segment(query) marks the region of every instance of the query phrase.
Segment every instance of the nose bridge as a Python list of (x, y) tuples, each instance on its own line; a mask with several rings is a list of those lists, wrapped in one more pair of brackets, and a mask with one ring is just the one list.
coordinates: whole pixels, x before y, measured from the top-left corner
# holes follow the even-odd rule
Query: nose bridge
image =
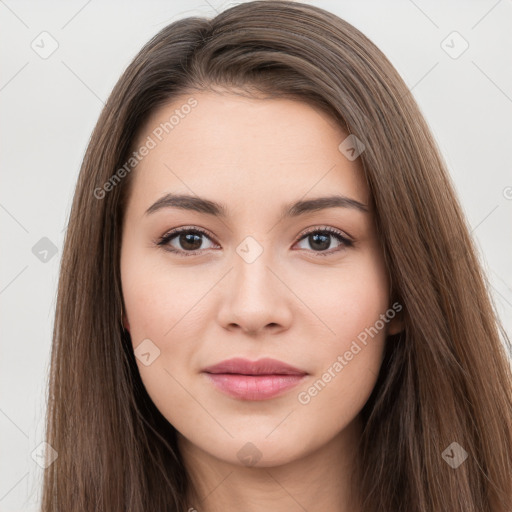
[(265, 246), (270, 242), (260, 242), (254, 237), (246, 236), (236, 248), (233, 256), (231, 276), (223, 297), (219, 320), (225, 327), (236, 324), (245, 331), (258, 331), (268, 325), (278, 325), (282, 327), (289, 322), (291, 313), (285, 295), (286, 288), (274, 274), (276, 272), (272, 248)]
[(234, 281), (235, 290), (233, 290), (240, 300), (242, 297), (246, 300), (252, 297), (257, 301), (263, 293), (265, 297), (272, 289), (275, 293), (275, 286), (270, 282), (276, 278), (269, 269), (273, 266), (272, 261), (272, 250), (269, 246), (268, 238), (259, 242), (255, 237), (249, 235), (244, 238), (236, 248), (235, 254), (233, 260), (234, 272), (235, 276)]

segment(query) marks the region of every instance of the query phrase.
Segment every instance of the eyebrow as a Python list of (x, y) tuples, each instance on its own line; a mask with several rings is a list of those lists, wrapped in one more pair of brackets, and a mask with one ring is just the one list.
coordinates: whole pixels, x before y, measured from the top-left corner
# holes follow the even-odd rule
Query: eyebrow
[[(228, 217), (228, 210), (225, 205), (217, 202), (196, 196), (168, 193), (159, 199), (146, 210), (145, 215), (151, 214), (165, 208), (177, 208), (206, 214), (224, 218)], [(354, 199), (341, 195), (330, 195), (332, 196), (322, 197), (306, 200), (301, 200), (284, 206), (282, 212), (282, 217), (297, 217), (312, 212), (330, 208), (345, 208), (354, 209), (361, 212), (368, 213), (369, 211), (367, 205)]]

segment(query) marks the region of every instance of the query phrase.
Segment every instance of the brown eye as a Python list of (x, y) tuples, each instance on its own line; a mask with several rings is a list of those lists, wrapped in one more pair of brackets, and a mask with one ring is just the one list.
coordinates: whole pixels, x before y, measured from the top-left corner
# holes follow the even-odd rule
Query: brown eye
[(205, 238), (210, 239), (206, 232), (197, 228), (181, 228), (179, 229), (173, 230), (161, 237), (157, 245), (162, 246), (168, 251), (181, 254), (185, 256), (194, 255), (206, 248), (202, 246)]
[[(319, 229), (317, 228), (308, 232), (300, 238), (299, 242), (306, 241), (308, 244), (311, 250), (321, 255), (329, 255), (344, 249), (353, 245), (353, 242), (348, 238), (343, 235), (340, 231), (329, 228)], [(331, 243), (334, 239), (338, 242), (338, 246), (327, 252), (328, 249), (331, 249)]]

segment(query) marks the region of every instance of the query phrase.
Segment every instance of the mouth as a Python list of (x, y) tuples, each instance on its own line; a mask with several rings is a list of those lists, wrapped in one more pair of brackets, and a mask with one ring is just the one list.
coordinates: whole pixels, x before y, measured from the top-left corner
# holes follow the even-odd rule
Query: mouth
[(218, 390), (235, 398), (243, 400), (264, 400), (279, 396), (299, 384), (308, 374), (304, 371), (280, 361), (268, 358), (258, 360), (253, 362), (242, 358), (235, 358), (217, 364), (204, 369), (203, 372)]

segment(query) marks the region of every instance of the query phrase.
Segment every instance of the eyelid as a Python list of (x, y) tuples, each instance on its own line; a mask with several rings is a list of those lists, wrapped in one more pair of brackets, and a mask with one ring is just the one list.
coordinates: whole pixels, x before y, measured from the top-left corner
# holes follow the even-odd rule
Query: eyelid
[(323, 233), (328, 233), (339, 241), (341, 245), (337, 248), (324, 251), (315, 251), (304, 249), (309, 253), (313, 253), (314, 257), (326, 257), (335, 254), (337, 254), (355, 245), (355, 240), (351, 236), (336, 228), (329, 226), (317, 226), (319, 225), (308, 228), (301, 234), (294, 244), (294, 245), (306, 238), (312, 233), (320, 232)]
[(201, 228), (197, 226), (189, 225), (191, 226), (182, 226), (168, 230), (163, 236), (158, 239), (161, 239), (166, 238), (171, 235), (174, 236), (183, 232), (195, 231), (200, 232), (204, 234), (210, 238), (214, 238), (212, 234), (210, 232), (203, 228)]
[[(166, 246), (169, 241), (177, 236), (183, 232), (198, 232), (204, 235), (211, 240), (214, 241), (214, 237), (210, 233), (210, 232), (202, 228), (195, 226), (179, 226), (181, 227), (174, 228), (168, 231), (164, 234), (156, 239), (154, 243), (159, 246)], [(177, 253), (186, 253), (186, 255), (194, 255), (205, 250), (191, 251), (185, 251), (166, 249), (170, 252)]]
[(339, 235), (347, 241), (354, 243), (354, 238), (347, 233), (337, 228), (332, 227), (327, 225), (316, 225), (306, 229), (296, 241), (302, 240), (306, 236), (314, 232), (327, 232)]

